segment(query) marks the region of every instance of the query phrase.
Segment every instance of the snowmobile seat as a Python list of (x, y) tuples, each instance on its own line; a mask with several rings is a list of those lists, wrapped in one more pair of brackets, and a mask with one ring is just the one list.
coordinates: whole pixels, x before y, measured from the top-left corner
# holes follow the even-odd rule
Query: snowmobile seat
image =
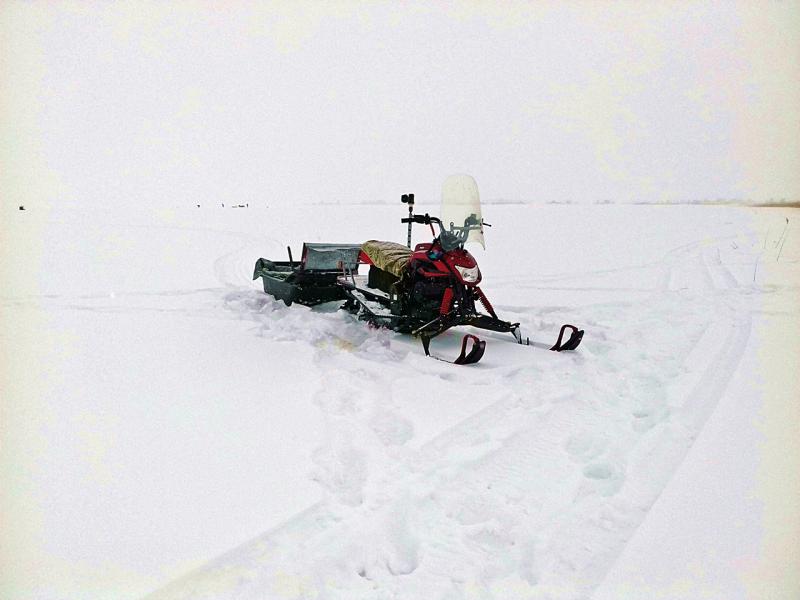
[(374, 266), (382, 270), (390, 273), (396, 277), (401, 278), (407, 267), (412, 254), (412, 250), (406, 246), (395, 242), (370, 240), (361, 245), (361, 250), (367, 255)]

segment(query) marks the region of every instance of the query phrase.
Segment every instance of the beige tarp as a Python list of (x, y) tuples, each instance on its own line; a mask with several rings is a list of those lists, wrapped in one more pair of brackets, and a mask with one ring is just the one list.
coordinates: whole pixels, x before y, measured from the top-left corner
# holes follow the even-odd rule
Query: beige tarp
[(412, 254), (412, 250), (404, 245), (394, 242), (370, 240), (362, 244), (362, 249), (376, 267), (393, 274), (398, 277), (402, 277), (404, 271)]

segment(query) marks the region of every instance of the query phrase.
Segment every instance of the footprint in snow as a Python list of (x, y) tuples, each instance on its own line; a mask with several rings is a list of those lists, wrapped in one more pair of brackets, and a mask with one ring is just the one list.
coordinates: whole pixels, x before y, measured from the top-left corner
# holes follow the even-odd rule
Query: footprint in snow
[(411, 440), (414, 436), (414, 428), (412, 423), (407, 419), (386, 410), (379, 410), (371, 417), (369, 424), (372, 430), (382, 443), (386, 446), (400, 446)]
[(583, 474), (587, 481), (588, 488), (583, 491), (593, 491), (602, 496), (610, 496), (615, 494), (622, 486), (625, 480), (625, 475), (624, 468), (620, 465), (608, 462), (597, 462), (587, 465), (583, 470)]
[(599, 456), (608, 447), (608, 441), (601, 436), (589, 431), (582, 431), (571, 436), (564, 442), (564, 448), (573, 462), (581, 463), (585, 463)]
[(650, 429), (656, 425), (666, 420), (669, 416), (670, 412), (668, 406), (657, 406), (653, 407), (645, 407), (634, 410), (632, 413), (633, 418), (632, 427), (637, 433), (642, 433)]

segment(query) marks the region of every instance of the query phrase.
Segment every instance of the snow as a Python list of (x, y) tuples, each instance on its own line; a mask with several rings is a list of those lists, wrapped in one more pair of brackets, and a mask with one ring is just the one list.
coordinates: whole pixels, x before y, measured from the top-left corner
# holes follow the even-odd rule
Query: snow
[[(644, 3), (529, 2), (525, 3), (227, 3), (224, 11), (205, 2), (1, 2), (0, 229), (0, 592), (1, 600), (248, 598), (800, 598), (797, 365), (800, 327), (798, 307), (800, 160), (798, 63), (798, 2)], [(458, 171), (476, 176), (484, 202), (487, 250), (476, 250), (487, 293), (502, 317), (519, 321), (533, 348), (487, 332), (486, 358), (463, 369), (424, 358), (417, 341), (364, 326), (331, 304), (311, 309), (274, 302), (250, 279), (256, 257), (285, 258), (287, 243), (317, 242), (406, 241), (399, 195), (414, 192), (421, 212), (437, 213), (443, 178)], [(546, 350), (564, 321), (587, 329), (577, 353), (557, 355)], [(435, 340), (435, 351), (453, 356), (460, 340), (455, 333)]]
[[(274, 302), (250, 278), (257, 257), (282, 258), (290, 242), (297, 255), (301, 242), (359, 242), (369, 238), (404, 240), (403, 205), (305, 206), (266, 208), (4, 209), (0, 338), (2, 353), (0, 590), (4, 599), (74, 599), (327, 598), (794, 598), (800, 590), (797, 387), (800, 257), (796, 210), (698, 206), (485, 205), (487, 251), (476, 250), (485, 290), (500, 315), (519, 322), (537, 346), (552, 341), (562, 321), (587, 329), (578, 352), (558, 354), (514, 344), (511, 337), (482, 331), (488, 350), (478, 366), (458, 367), (426, 359), (417, 342), (392, 332), (371, 330), (331, 304), (313, 309)], [(434, 343), (440, 352), (456, 352), (454, 334)], [(439, 210), (418, 197), (418, 212)]]
[[(796, 598), (800, 579), (797, 570), (780, 569), (785, 564), (797, 565), (800, 522), (796, 503), (800, 469), (800, 456), (797, 452), (798, 424), (797, 388), (779, 379), (752, 382), (753, 373), (776, 374), (799, 361), (796, 344), (783, 346), (788, 356), (758, 356), (765, 346), (761, 336), (784, 336), (798, 326), (792, 319), (754, 316), (753, 333), (725, 394), (673, 478), (623, 552), (622, 557), (595, 594), (594, 600), (649, 598), (692, 599), (765, 598)], [(746, 389), (756, 383), (760, 402), (747, 401), (747, 397), (734, 391)], [(790, 501), (794, 506), (781, 506)]]

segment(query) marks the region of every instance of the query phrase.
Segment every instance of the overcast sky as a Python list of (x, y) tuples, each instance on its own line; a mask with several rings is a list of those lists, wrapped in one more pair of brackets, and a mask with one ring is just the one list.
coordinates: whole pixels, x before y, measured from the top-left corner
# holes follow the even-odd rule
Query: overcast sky
[(447, 174), (466, 171), (477, 179), (483, 198), (543, 201), (658, 201), (719, 198), (800, 199), (800, 8), (798, 2), (727, 2), (405, 3), (287, 2), (270, 3), (142, 2), (101, 3), (3, 2), (0, 6), (0, 192), (4, 204), (141, 205), (248, 202), (275, 205), (294, 202), (396, 200), (403, 191), (435, 199)]

